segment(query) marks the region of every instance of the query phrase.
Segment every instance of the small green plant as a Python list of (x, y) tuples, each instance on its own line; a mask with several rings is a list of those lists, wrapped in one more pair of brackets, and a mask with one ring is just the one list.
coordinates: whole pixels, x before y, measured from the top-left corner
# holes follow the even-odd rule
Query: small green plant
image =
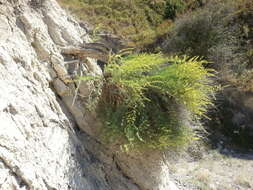
[(196, 57), (192, 58), (186, 57), (165, 57), (161, 54), (140, 54), (138, 55), (132, 55), (113, 61), (106, 67), (104, 75), (104, 83), (98, 107), (98, 113), (105, 126), (105, 137), (113, 141), (118, 140), (125, 149), (145, 147), (158, 149), (162, 149), (184, 145), (195, 138), (195, 133), (189, 125), (189, 121), (197, 121), (204, 116), (208, 106), (212, 105), (211, 98), (216, 90), (216, 86), (212, 85), (210, 77), (213, 77), (213, 70), (206, 69), (202, 66), (207, 62)]
[(167, 0), (166, 3), (165, 9), (164, 16), (166, 19), (173, 19), (173, 20), (175, 19), (178, 12), (182, 11), (185, 7), (184, 7), (186, 3), (184, 1), (180, 0)]

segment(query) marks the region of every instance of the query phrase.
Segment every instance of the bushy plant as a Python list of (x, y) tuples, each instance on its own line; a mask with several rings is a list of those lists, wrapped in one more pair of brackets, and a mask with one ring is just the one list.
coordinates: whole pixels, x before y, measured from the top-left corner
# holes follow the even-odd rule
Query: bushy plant
[(108, 65), (105, 70), (105, 80), (98, 108), (99, 115), (105, 126), (105, 133), (107, 137), (112, 140), (119, 140), (123, 146), (127, 148), (134, 147), (144, 147), (161, 149), (183, 145), (193, 139), (195, 135), (188, 122), (191, 120), (198, 120), (205, 115), (207, 108), (212, 105), (211, 98), (217, 87), (212, 85), (210, 77), (213, 77), (213, 70), (205, 69), (203, 65), (207, 62), (196, 57), (192, 58), (186, 57), (165, 57), (160, 54), (140, 54), (138, 55), (132, 55), (119, 60)]
[(164, 17), (168, 19), (168, 18), (171, 19), (175, 19), (176, 16), (178, 12), (182, 11), (185, 7), (183, 6), (185, 6), (185, 2), (181, 0), (167, 0), (166, 3), (164, 14)]
[(235, 80), (239, 79), (241, 75), (245, 75), (244, 73), (252, 63), (252, 60), (249, 51), (250, 47), (249, 43), (250, 33), (252, 33), (251, 29), (252, 23), (247, 20), (251, 16), (253, 8), (251, 1), (247, 0), (237, 0), (233, 2), (227, 1), (216, 0), (211, 2), (205, 7), (182, 17), (176, 20), (167, 40), (164, 44), (164, 51), (167, 53), (182, 54), (186, 54), (190, 56), (201, 56), (213, 63), (212, 65), (216, 70), (221, 71), (223, 80)]
[(170, 52), (182, 54), (187, 54), (191, 56), (202, 56), (208, 58), (209, 49), (218, 43), (219, 39), (226, 43), (227, 38), (224, 27), (221, 27), (221, 17), (226, 15), (227, 10), (223, 7), (221, 11), (220, 6), (211, 4), (211, 7), (199, 10), (193, 13), (188, 14), (179, 19), (175, 22), (168, 39), (166, 46), (165, 51)]

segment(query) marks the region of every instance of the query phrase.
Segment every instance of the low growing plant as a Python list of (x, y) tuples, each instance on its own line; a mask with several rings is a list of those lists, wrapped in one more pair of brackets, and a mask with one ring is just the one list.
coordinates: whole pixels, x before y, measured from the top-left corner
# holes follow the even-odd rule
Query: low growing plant
[(138, 148), (145, 147), (158, 149), (162, 149), (184, 145), (195, 138), (196, 134), (190, 125), (188, 121), (197, 121), (203, 117), (208, 108), (212, 103), (211, 99), (218, 86), (213, 85), (210, 78), (214, 75), (214, 71), (209, 69), (204, 68), (205, 61), (197, 57), (192, 58), (186, 57), (165, 57), (161, 54), (140, 54), (130, 56), (112, 61), (105, 69), (103, 87), (97, 110), (104, 125), (105, 135), (106, 139), (119, 142), (127, 150), (130, 148)]

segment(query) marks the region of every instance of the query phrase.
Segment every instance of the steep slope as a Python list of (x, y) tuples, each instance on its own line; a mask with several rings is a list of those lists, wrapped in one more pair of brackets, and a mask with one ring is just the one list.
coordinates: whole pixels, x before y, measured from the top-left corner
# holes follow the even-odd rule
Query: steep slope
[(50, 56), (54, 55), (56, 60), (64, 60), (60, 54), (60, 46), (64, 46), (68, 44), (79, 44), (90, 39), (86, 36), (83, 40), (79, 37), (85, 33), (85, 30), (80, 27), (76, 21), (66, 15), (54, 1), (33, 1), (21, 0), (19, 1), (5, 0), (0, 2), (0, 82), (1, 86), (0, 101), (0, 119), (1, 123), (0, 138), (0, 189), (117, 189), (137, 189), (136, 185), (126, 178), (117, 170), (116, 166), (110, 165), (111, 176), (104, 171), (110, 166), (97, 159), (89, 152), (85, 148), (83, 144), (88, 140), (82, 142), (78, 139), (75, 131), (76, 125), (71, 115), (65, 110), (61, 101), (50, 88), (50, 84), (57, 76), (56, 71), (60, 72), (60, 67), (55, 62), (54, 68)]
[[(82, 26), (63, 11), (54, 0), (0, 0), (0, 82), (1, 86), (0, 101), (0, 120), (1, 124), (0, 137), (0, 189), (83, 189), (87, 190), (104, 189), (122, 190), (127, 189), (177, 189), (170, 179), (168, 169), (164, 162), (162, 153), (143, 155), (128, 155), (111, 151), (104, 147), (100, 142), (95, 139), (97, 132), (96, 118), (84, 108), (84, 97), (88, 95), (93, 88), (90, 84), (80, 83), (78, 95), (75, 99), (77, 84), (74, 83), (71, 77), (76, 74), (102, 74), (94, 59), (85, 58), (82, 64), (65, 64), (65, 60), (72, 58), (61, 54), (62, 49), (70, 46), (79, 47), (91, 41), (83, 24)], [(81, 132), (76, 126), (83, 130)]]

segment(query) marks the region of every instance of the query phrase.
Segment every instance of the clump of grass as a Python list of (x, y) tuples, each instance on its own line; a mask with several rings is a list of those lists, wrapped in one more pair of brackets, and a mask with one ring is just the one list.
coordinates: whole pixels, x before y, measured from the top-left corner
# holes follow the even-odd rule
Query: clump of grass
[(202, 60), (197, 57), (191, 58), (185, 56), (180, 58), (178, 57), (165, 57), (161, 54), (141, 54), (129, 56), (111, 63), (106, 67), (105, 72), (104, 84), (101, 97), (99, 101), (98, 112), (101, 119), (105, 127), (105, 135), (109, 140), (121, 142), (121, 145), (127, 149), (144, 147), (158, 149), (164, 149), (170, 147), (175, 147), (184, 145), (194, 139), (196, 134), (190, 125), (188, 121), (198, 121), (204, 116), (208, 108), (212, 103), (211, 99), (216, 90), (216, 86), (212, 84), (210, 77), (214, 76), (213, 70), (203, 68), (207, 61)]

